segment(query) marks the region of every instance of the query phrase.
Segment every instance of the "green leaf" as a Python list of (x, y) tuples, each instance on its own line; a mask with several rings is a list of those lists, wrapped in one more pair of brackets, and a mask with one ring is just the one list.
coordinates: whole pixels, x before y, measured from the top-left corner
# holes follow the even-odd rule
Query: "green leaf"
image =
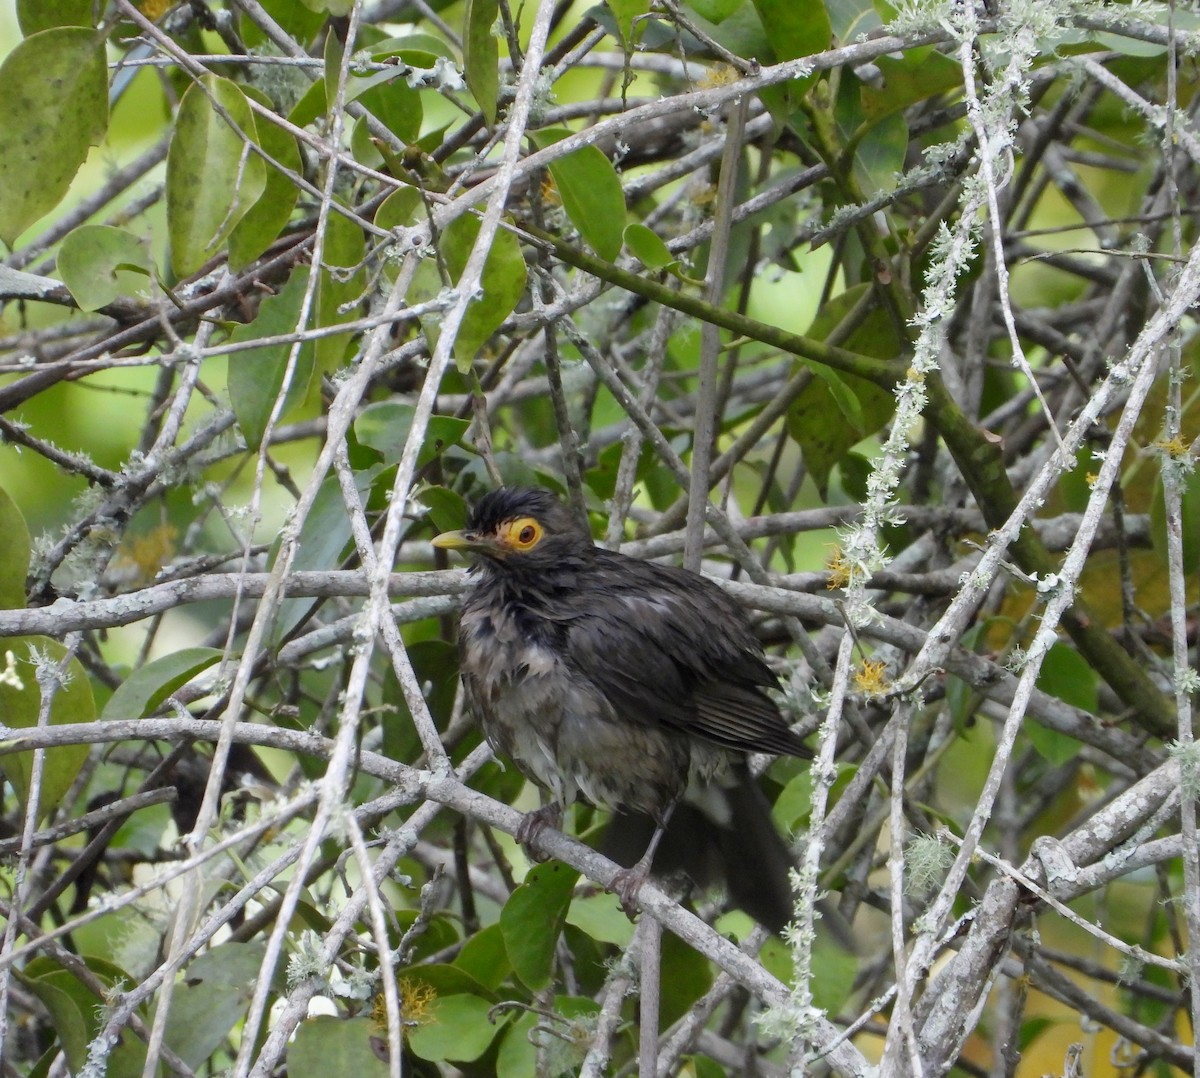
[[(436, 995), (444, 997), (461, 994), (474, 995), (487, 999), (491, 1003), (497, 1002), (500, 997), (496, 995), (479, 980), (457, 965), (433, 962), (426, 964), (416, 964), (401, 972), (401, 976), (420, 987), (431, 988)], [(449, 947), (459, 939), (458, 932), (445, 923), (449, 933), (442, 943), (442, 947)], [(408, 927), (416, 917), (415, 911), (403, 911), (400, 927)], [(435, 945), (430, 949), (439, 951), (443, 948)]]
[(623, 239), (625, 247), (650, 270), (659, 270), (668, 269), (678, 265), (680, 261), (672, 255), (665, 242), (650, 228), (639, 222), (633, 222), (624, 229)]
[[(387, 464), (399, 463), (411, 427), (414, 409), (410, 404), (394, 401), (382, 401), (368, 406), (360, 414), (353, 425), (358, 441), (380, 452)], [(418, 466), (426, 464), (448, 447), (459, 443), (469, 426), (469, 421), (450, 416), (436, 415), (430, 417), (423, 443), (418, 455)]]
[(721, 5), (718, 13), (722, 14), (722, 24), (719, 28), (697, 11), (696, 20), (697, 27), (719, 42), (732, 53), (745, 58), (771, 62), (775, 59), (771, 46), (771, 37), (764, 28), (755, 5), (749, 0), (743, 0), (735, 5)]
[(859, 971), (859, 958), (831, 939), (828, 934), (819, 932), (814, 948), (814, 968), (820, 970), (820, 976), (812, 978), (813, 1003), (825, 1013), (837, 1015), (846, 1004)]
[(464, 943), (454, 963), (456, 967), (460, 968), (491, 990), (498, 989), (511, 972), (511, 968), (500, 924), (492, 924), (477, 932)]
[(397, 227), (412, 225), (415, 221), (418, 210), (422, 209), (423, 205), (420, 191), (412, 187), (400, 187), (391, 193), (381, 205), (375, 215), (374, 222), (378, 227), (389, 230)]
[(855, 40), (859, 36), (882, 27), (883, 23), (871, 0), (826, 0), (826, 8), (830, 18), (832, 33), (837, 40), (844, 43)]
[(863, 85), (859, 89), (864, 115), (872, 119), (879, 119), (890, 114), (903, 111), (912, 105), (943, 93), (957, 90), (962, 85), (962, 70), (957, 62), (931, 48), (909, 50), (901, 57), (880, 57), (875, 62), (882, 74), (882, 85), (877, 87)]
[[(1084, 658), (1068, 644), (1055, 643), (1049, 649), (1042, 663), (1037, 680), (1037, 688), (1074, 707), (1095, 715), (1099, 708), (1098, 678), (1095, 672)], [(1055, 766), (1061, 765), (1074, 757), (1082, 747), (1078, 741), (1060, 732), (1049, 729), (1036, 722), (1026, 723), (1025, 729), (1039, 755)]]
[[(459, 683), (457, 646), (441, 638), (409, 642), (406, 649), (418, 683), (422, 686), (424, 700), (439, 729), (445, 729), (449, 724)], [(410, 708), (390, 667), (384, 675), (384, 690), (387, 705), (394, 708), (394, 716), (384, 723), (382, 749), (389, 758), (405, 761), (417, 759), (423, 751)]]
[[(22, 971), (15, 971), (17, 978), (44, 1003), (53, 1018), (53, 1030), (74, 1073), (81, 1073), (85, 1068), (89, 1043), (99, 1031), (104, 1009), (104, 998), (51, 957), (40, 955), (33, 958)], [(87, 969), (107, 987), (131, 983), (132, 979), (124, 969), (103, 958), (89, 955), (83, 959)], [(123, 1058), (141, 1056), (136, 1074), (140, 1074), (145, 1057), (144, 1044), (134, 1038), (125, 1042), (110, 1056), (107, 1074), (117, 1078), (130, 1072), (122, 1068)], [(139, 1008), (139, 1016), (145, 1018), (145, 1011)]]
[[(524, 1078), (536, 1074), (565, 1076), (579, 1073), (594, 1029), (599, 1008), (594, 1000), (562, 995), (554, 997), (552, 1008), (559, 1020), (548, 1021), (537, 1013), (523, 1012), (506, 1028), (497, 1052), (495, 1073), (498, 1078)], [(549, 1055), (550, 1067), (539, 1071), (539, 1043), (553, 1046)], [(547, 1037), (538, 1031), (538, 1026), (555, 1031), (555, 1036)], [(612, 1069), (606, 1073), (618, 1073)]]
[(443, 40), (433, 34), (417, 31), (381, 40), (371, 46), (372, 60), (381, 61), (391, 56), (399, 56), (414, 67), (431, 68), (438, 57), (453, 60), (456, 52)]
[(634, 926), (611, 894), (592, 894), (572, 900), (566, 919), (568, 923), (578, 928), (593, 940), (623, 948), (628, 946), (631, 940)]
[(903, 170), (909, 141), (908, 125), (903, 114), (895, 111), (878, 117), (871, 117), (863, 107), (863, 85), (855, 78), (845, 78), (840, 81), (835, 110), (836, 123), (843, 142), (853, 156), (853, 165), (857, 181), (864, 189), (889, 191), (894, 188), (898, 174)]
[(495, 125), (499, 96), (499, 60), (498, 43), (493, 31), (498, 15), (498, 0), (467, 0), (464, 23), (463, 46), (464, 78), (489, 127)]
[(662, 979), (660, 1014), (664, 1027), (670, 1026), (683, 1017), (712, 984), (712, 968), (707, 960), (693, 948), (672, 934), (666, 932), (662, 941), (662, 954), (663, 968), (671, 970), (671, 976)]
[(1066, 644), (1055, 643), (1049, 649), (1042, 663), (1037, 680), (1037, 687), (1076, 708), (1095, 714), (1099, 709), (1099, 700), (1097, 676), (1086, 660), (1072, 647)]
[(304, 6), (312, 11), (326, 14), (336, 17), (348, 16), (353, 7), (354, 0), (301, 0)]
[(266, 187), (266, 168), (262, 159), (247, 146), (247, 139), (255, 142), (259, 138), (249, 103), (236, 84), (209, 74), (188, 88), (180, 105), (167, 159), (166, 200), (173, 273), (180, 278), (191, 274), (217, 253), (222, 243), (260, 197)]
[(90, 994), (83, 995), (82, 986), (74, 976), (55, 964), (54, 968), (39, 969), (37, 976), (30, 976), (28, 971), (14, 970), (20, 983), (41, 1002), (49, 1014), (55, 1035), (72, 1073), (79, 1074), (86, 1063), (88, 1046), (91, 1039), (93, 1022), (89, 1021), (100, 1001)]
[[(321, 485), (312, 507), (302, 526), (293, 563), (293, 571), (327, 569), (336, 564), (351, 539), (351, 530), (339, 483), (334, 477), (328, 477)], [(281, 640), (311, 608), (313, 600), (309, 598), (296, 598), (283, 601), (274, 628), (275, 640)], [(380, 468), (373, 467), (354, 471), (356, 489), (365, 497)], [(278, 542), (272, 550), (272, 559), (278, 550)]]
[(859, 440), (867, 433), (863, 407), (851, 388), (840, 374), (820, 364), (810, 364), (810, 368), (815, 376), (823, 382), (841, 417), (852, 429), (852, 434)]
[(199, 1070), (225, 1040), (231, 1030), (246, 1013), (266, 948), (263, 942), (238, 943), (230, 941), (218, 945), (188, 965), (186, 977), (176, 988), (167, 1022), (165, 1041), (193, 1070)]
[(524, 1078), (537, 1073), (538, 1053), (536, 1028), (540, 1021), (539, 1016), (528, 1012), (518, 1015), (505, 1031), (500, 1041), (496, 1063), (496, 1078)]
[[(1200, 567), (1200, 472), (1194, 471), (1186, 477), (1180, 505), (1182, 540), (1182, 568), (1185, 573), (1194, 575)], [(1161, 477), (1155, 479), (1150, 509), (1151, 529), (1151, 539), (1154, 550), (1164, 566), (1168, 557), (1167, 540), (1165, 493)]]
[[(243, 268), (260, 256), (278, 237), (287, 224), (298, 197), (298, 190), (292, 179), (272, 164), (265, 162), (266, 174), (263, 192), (232, 230), (229, 237), (229, 266), (235, 270)], [(302, 162), (295, 138), (288, 132), (266, 119), (256, 118), (256, 143), (277, 164), (299, 174), (302, 170)], [(271, 104), (265, 94), (253, 87), (245, 87), (245, 93), (263, 105)]]
[(1082, 747), (1079, 741), (1062, 732), (1048, 728), (1035, 721), (1025, 724), (1025, 731), (1038, 755), (1055, 767), (1061, 766), (1075, 757)]
[(101, 720), (140, 718), (153, 713), (162, 702), (201, 672), (219, 661), (223, 653), (220, 649), (201, 647), (184, 649), (148, 662), (129, 676), (116, 690), (105, 705), (101, 714)]
[[(692, 1075), (696, 1078), (726, 1078), (726, 1069), (707, 1057), (699, 1055), (692, 1055), (687, 1058)], [(772, 941), (768, 940), (768, 944)]]
[(872, 462), (861, 453), (850, 451), (839, 461), (838, 466), (842, 488), (853, 501), (865, 502), (869, 496), (868, 482), (872, 469)]
[(753, 0), (762, 24), (768, 30), (772, 49), (777, 60), (781, 62), (818, 53), (829, 47), (832, 31), (824, 0)]
[(499, 1027), (492, 1024), (489, 1015), (492, 1005), (490, 1001), (474, 995), (459, 994), (437, 997), (430, 1006), (431, 1021), (419, 1025), (409, 1031), (408, 1044), (415, 1056), (432, 1061), (471, 1061), (479, 1058), (487, 1049), (499, 1031)]
[(703, 18), (714, 24), (720, 24), (737, 10), (744, 0), (691, 0), (689, 6)]
[(379, 1029), (371, 1019), (365, 1017), (345, 1020), (326, 1015), (307, 1019), (301, 1023), (289, 1045), (286, 1058), (286, 1068), (289, 1078), (343, 1078), (350, 1075), (356, 1078), (389, 1078), (389, 1066), (372, 1050), (372, 1039), (380, 1037)]
[(416, 496), (418, 501), (428, 509), (430, 518), (438, 531), (446, 531), (465, 527), (469, 512), (466, 500), (456, 492), (442, 486), (428, 486), (421, 489)]
[[(7, 726), (19, 729), (37, 727), (42, 700), (33, 660), (35, 654), (41, 657), (39, 664), (52, 669), (68, 654), (64, 645), (45, 637), (31, 636), (6, 638), (0, 645), (0, 658), (8, 666), (7, 655), (13, 656), (12, 671), (20, 683), (16, 686), (8, 680), (0, 680), (0, 714)], [(51, 699), (49, 721), (51, 725), (93, 722), (97, 715), (87, 672), (77, 659), (71, 658)], [(89, 746), (82, 744), (64, 746), (45, 750), (37, 819), (42, 819), (62, 801), (87, 757)], [(23, 805), (28, 805), (34, 753), (29, 751), (0, 757), (0, 767), (11, 783)]]
[[(787, 423), (790, 434), (801, 447), (807, 464), (823, 498), (827, 495), (829, 477), (832, 470), (858, 442), (882, 429), (895, 411), (895, 401), (891, 394), (872, 383), (813, 364), (814, 379), (799, 395), (788, 410)], [(845, 346), (866, 355), (889, 359), (901, 353), (902, 347), (890, 318), (882, 309), (876, 308), (867, 314), (846, 340)], [(850, 289), (831, 300), (818, 313), (809, 332), (812, 337), (824, 340), (854, 307), (870, 285), (865, 283)]]
[[(362, 267), (365, 255), (365, 240), (362, 230), (351, 220), (336, 212), (330, 215), (326, 230), (320, 275), (318, 279), (314, 321), (316, 327), (327, 328), (356, 318), (366, 288), (365, 271)], [(342, 366), (351, 332), (316, 339), (313, 344), (315, 369), (320, 373), (327, 373)]]
[(319, 80), (324, 83), (326, 107), (337, 100), (337, 93), (345, 51), (343, 42), (337, 33), (327, 33), (324, 40), (323, 61), (323, 79)]
[(147, 245), (136, 236), (122, 229), (104, 225), (85, 225), (73, 230), (63, 241), (57, 261), (58, 272), (82, 311), (98, 311), (129, 289), (124, 287), (119, 273), (132, 270), (144, 277), (154, 275), (154, 264)]
[(538, 991), (550, 983), (556, 942), (563, 928), (573, 889), (580, 873), (559, 862), (551, 861), (531, 869), (522, 884), (510, 896), (500, 913), (500, 923), (509, 957), (517, 977), (531, 990)]
[(24, 231), (61, 201), (90, 148), (102, 140), (108, 127), (107, 78), (104, 36), (81, 27), (59, 27), (38, 32), (20, 42), (0, 67), (0, 223), (0, 238), (11, 247)]
[[(393, 133), (406, 144), (414, 143), (419, 138), (423, 115), (420, 91), (409, 86), (404, 77), (405, 67), (396, 66), (366, 79), (354, 80), (350, 88), (350, 100), (357, 100)], [(358, 81), (366, 84), (359, 88)]]
[[(323, 13), (314, 11), (293, 0), (259, 0), (259, 5), (284, 31), (288, 37), (305, 46), (312, 42), (326, 21)], [(251, 49), (265, 44), (270, 40), (255, 19), (239, 9), (238, 27), (243, 42)]]
[(22, 34), (27, 37), (44, 30), (62, 26), (92, 27), (95, 8), (94, 0), (17, 0), (16, 7), (17, 18)]
[(856, 178), (863, 189), (879, 192), (890, 192), (895, 188), (898, 176), (902, 173), (909, 142), (909, 130), (903, 114), (896, 113), (883, 119), (868, 130), (854, 144), (854, 167)]
[(297, 127), (303, 128), (311, 124), (319, 117), (324, 116), (327, 108), (325, 82), (319, 78), (311, 84), (290, 111), (287, 117), (288, 122)]
[(30, 535), (22, 513), (4, 489), (0, 487), (0, 609), (23, 609), (26, 605), (25, 582), (28, 572), (30, 557)]
[(772, 807), (772, 817), (786, 835), (796, 830), (807, 820), (810, 813), (813, 787), (813, 780), (809, 769), (804, 769), (792, 777), (787, 783)]
[[(608, 261), (614, 261), (620, 253), (625, 229), (626, 212), (624, 196), (619, 177), (608, 158), (596, 146), (585, 146), (549, 164), (549, 169), (559, 193), (564, 211), (584, 239), (600, 257)], [(562, 129), (535, 132), (531, 137), (539, 149), (565, 138), (570, 133)]]
[[(461, 369), (468, 369), (479, 350), (514, 310), (525, 289), (526, 269), (519, 242), (511, 232), (501, 228), (496, 234), (486, 259), (481, 279), (482, 295), (474, 298), (467, 308), (456, 338), (454, 352)], [(465, 215), (456, 219), (442, 234), (441, 253), (456, 284), (461, 276), (479, 231), (479, 222), (474, 216)]]
[[(282, 389), (291, 347), (290, 343), (277, 343), (230, 353), (227, 382), (232, 407), (248, 446), (253, 449), (260, 445), (275, 400)], [(304, 292), (308, 281), (308, 267), (296, 267), (278, 295), (266, 297), (261, 303), (257, 317), (250, 323), (236, 327), (230, 337), (230, 344), (246, 344), (261, 338), (291, 334), (297, 331)], [(282, 416), (289, 405), (306, 394), (313, 367), (313, 351), (310, 344), (300, 349)]]
[(627, 49), (633, 44), (633, 28), (635, 19), (648, 13), (650, 9), (649, 0), (605, 0), (614, 17), (621, 36), (622, 45)]

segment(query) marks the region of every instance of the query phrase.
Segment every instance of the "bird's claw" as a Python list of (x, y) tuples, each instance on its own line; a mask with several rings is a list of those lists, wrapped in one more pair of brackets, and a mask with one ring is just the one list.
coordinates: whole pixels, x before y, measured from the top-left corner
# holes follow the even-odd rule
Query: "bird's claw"
[(528, 857), (532, 860), (541, 862), (547, 860), (547, 855), (533, 849), (532, 845), (546, 828), (560, 829), (562, 821), (562, 808), (556, 801), (524, 815), (517, 829), (515, 836), (524, 849)]
[(647, 871), (640, 864), (633, 867), (619, 870), (614, 876), (608, 890), (617, 897), (624, 912), (631, 921), (636, 919), (639, 909), (637, 901), (640, 890), (648, 875)]

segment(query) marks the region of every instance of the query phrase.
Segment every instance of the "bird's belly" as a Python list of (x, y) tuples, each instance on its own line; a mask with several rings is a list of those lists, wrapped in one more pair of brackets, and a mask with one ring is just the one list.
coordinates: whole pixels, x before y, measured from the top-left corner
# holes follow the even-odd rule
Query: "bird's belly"
[(665, 726), (630, 719), (617, 713), (606, 696), (591, 681), (569, 668), (552, 648), (531, 640), (511, 618), (470, 606), (464, 612), (460, 628), (465, 679), (473, 707), (491, 746), (564, 807), (582, 796), (595, 805), (612, 810), (625, 809), (657, 817), (680, 797), (691, 781), (707, 781), (726, 766), (726, 753)]
[(565, 807), (581, 796), (593, 804), (612, 810), (625, 809), (657, 816), (681, 795), (694, 768), (692, 747), (686, 738), (672, 731), (621, 719), (603, 695), (575, 677), (552, 656), (544, 661), (520, 663), (520, 675), (489, 679), (472, 678), (472, 692), (487, 740), (525, 775)]

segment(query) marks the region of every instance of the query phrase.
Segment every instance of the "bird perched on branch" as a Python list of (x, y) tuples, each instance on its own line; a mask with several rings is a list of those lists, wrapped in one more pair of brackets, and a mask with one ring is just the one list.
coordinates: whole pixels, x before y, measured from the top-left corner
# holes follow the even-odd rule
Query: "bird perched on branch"
[(767, 800), (750, 775), (744, 755), (750, 751), (811, 757), (802, 740), (790, 730), (766, 690), (778, 685), (742, 609), (714, 583), (694, 572), (638, 560), (597, 547), (586, 529), (556, 497), (542, 489), (499, 489), (484, 496), (475, 507), (466, 529), (436, 536), (434, 546), (473, 555), (477, 584), (465, 599), (458, 635), (466, 696), (490, 744), (543, 790), (544, 805), (525, 818), (517, 837), (528, 844), (545, 825), (559, 825), (563, 808), (580, 798), (618, 813), (608, 831), (615, 859), (628, 866), (641, 850), (629, 844), (645, 842), (643, 855), (619, 876), (613, 887), (629, 913), (645, 875), (685, 870), (699, 886), (724, 879), (736, 904), (777, 932), (792, 918), (788, 852), (772, 821)]

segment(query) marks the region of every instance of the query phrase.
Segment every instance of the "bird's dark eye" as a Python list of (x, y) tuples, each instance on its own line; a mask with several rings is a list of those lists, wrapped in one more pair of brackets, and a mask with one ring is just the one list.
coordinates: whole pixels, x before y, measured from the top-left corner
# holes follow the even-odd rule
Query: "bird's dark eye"
[(528, 550), (536, 546), (543, 536), (543, 529), (536, 519), (529, 517), (524, 517), (509, 522), (505, 527), (508, 543), (519, 550)]

